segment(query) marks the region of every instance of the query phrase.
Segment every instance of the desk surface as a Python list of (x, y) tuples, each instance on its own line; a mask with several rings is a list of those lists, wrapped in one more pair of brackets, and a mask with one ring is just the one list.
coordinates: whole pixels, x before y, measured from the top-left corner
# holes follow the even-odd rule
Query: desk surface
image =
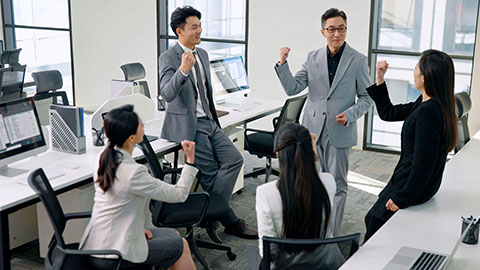
[[(446, 164), (441, 187), (437, 194), (430, 200), (424, 204), (400, 210), (364, 245), (341, 267), (342, 270), (349, 269), (382, 269), (394, 255), (400, 247), (407, 246), (446, 253), (451, 253), (460, 235), (461, 225), (461, 216), (468, 216), (472, 215), (476, 217), (480, 216), (480, 184), (478, 167), (480, 163), (480, 131)], [(451, 263), (447, 269), (480, 269), (480, 244), (474, 245), (468, 245), (462, 243), (456, 253)]]

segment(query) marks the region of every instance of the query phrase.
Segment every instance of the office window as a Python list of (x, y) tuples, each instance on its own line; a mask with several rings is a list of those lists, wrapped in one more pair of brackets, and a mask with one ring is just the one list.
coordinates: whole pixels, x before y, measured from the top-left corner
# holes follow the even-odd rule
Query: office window
[(57, 69), (63, 74), (63, 88), (67, 93), (70, 103), (74, 103), (73, 89), (71, 34), (70, 29), (69, 0), (2, 0), (3, 19), (5, 44), (5, 49), (11, 49), (22, 48), (20, 55), (20, 63), (27, 66), (25, 78), (25, 91), (35, 89), (29, 86), (34, 85), (33, 79), (31, 73), (39, 71)]
[[(372, 0), (373, 10), (374, 10), (371, 23), (370, 60), (372, 79), (375, 79), (375, 65), (377, 61), (386, 60), (390, 65), (386, 77), (389, 94), (393, 103), (404, 103), (414, 101), (421, 93), (414, 88), (413, 71), (423, 50), (432, 48), (447, 52), (453, 58), (455, 67), (455, 92), (465, 92), (470, 93), (471, 77), (473, 66), (473, 60), (478, 12), (479, 6), (478, 0)], [(385, 122), (378, 117), (375, 107), (367, 114), (365, 135), (366, 148), (396, 151), (400, 150), (400, 134), (403, 122)]]
[(247, 16), (248, 4), (248, 0), (158, 0), (158, 12), (159, 46), (158, 53), (159, 55), (177, 42), (177, 37), (169, 25), (171, 13), (178, 7), (189, 5), (194, 7), (202, 13), (201, 24), (202, 22), (202, 42), (199, 46), (207, 50), (211, 60), (233, 56), (242, 56), (246, 62), (247, 50), (247, 25), (248, 21)]

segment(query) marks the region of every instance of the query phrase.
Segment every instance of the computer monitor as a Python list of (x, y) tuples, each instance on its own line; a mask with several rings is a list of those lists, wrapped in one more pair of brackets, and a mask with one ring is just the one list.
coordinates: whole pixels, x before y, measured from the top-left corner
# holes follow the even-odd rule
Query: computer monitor
[(219, 103), (230, 97), (237, 96), (245, 96), (251, 91), (248, 83), (248, 79), (243, 60), (241, 56), (236, 56), (222, 59), (214, 60), (210, 61), (210, 69), (212, 81), (212, 86), (215, 100)]
[(37, 111), (32, 97), (0, 103), (0, 175), (12, 177), (27, 171), (25, 170), (8, 167), (10, 163), (47, 151), (47, 147), (44, 135), (40, 123)]

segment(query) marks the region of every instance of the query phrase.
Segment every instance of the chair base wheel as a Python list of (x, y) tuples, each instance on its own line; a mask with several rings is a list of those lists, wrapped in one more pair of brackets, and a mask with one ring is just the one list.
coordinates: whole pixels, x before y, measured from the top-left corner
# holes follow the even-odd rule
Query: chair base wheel
[(236, 259), (237, 255), (231, 251), (228, 251), (227, 253), (227, 257), (232, 261)]

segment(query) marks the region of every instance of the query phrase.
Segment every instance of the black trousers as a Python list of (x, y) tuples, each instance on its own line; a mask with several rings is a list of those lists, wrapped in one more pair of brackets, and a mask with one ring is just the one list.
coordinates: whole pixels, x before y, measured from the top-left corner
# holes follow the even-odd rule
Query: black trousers
[(372, 207), (365, 217), (366, 232), (365, 236), (364, 241), (363, 243), (367, 242), (367, 240), (385, 224), (391, 216), (384, 220), (377, 218), (376, 217), (372, 215), (373, 207)]

